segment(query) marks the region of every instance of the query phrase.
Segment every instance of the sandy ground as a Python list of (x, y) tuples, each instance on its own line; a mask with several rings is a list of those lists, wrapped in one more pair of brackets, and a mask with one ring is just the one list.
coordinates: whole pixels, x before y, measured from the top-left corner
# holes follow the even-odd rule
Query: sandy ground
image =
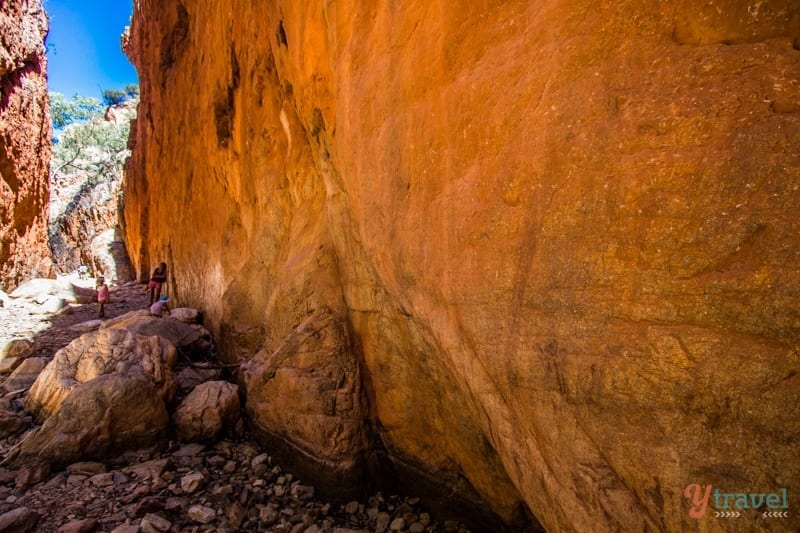
[[(0, 309), (0, 346), (12, 339), (28, 339), (34, 342), (35, 356), (51, 358), (56, 351), (84, 332), (70, 329), (73, 325), (97, 318), (98, 303), (82, 304), (69, 304), (56, 313), (45, 311), (44, 306), (27, 299), (12, 299), (3, 297), (4, 304)], [(105, 306), (105, 319), (113, 318), (133, 310), (146, 308), (149, 303), (146, 285), (133, 282), (110, 286), (111, 302)], [(79, 279), (76, 273), (66, 276), (60, 276), (59, 279), (68, 281), (79, 287), (94, 289), (96, 282), (95, 278)]]

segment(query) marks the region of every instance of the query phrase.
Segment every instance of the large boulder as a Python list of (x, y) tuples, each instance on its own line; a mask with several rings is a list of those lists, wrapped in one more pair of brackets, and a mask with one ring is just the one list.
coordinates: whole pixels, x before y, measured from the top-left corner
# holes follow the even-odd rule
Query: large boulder
[(35, 511), (26, 507), (18, 507), (0, 515), (0, 531), (12, 533), (22, 533), (34, 530), (39, 520), (39, 514)]
[(210, 441), (218, 437), (223, 431), (232, 429), (240, 417), (240, 403), (237, 386), (224, 381), (210, 381), (198, 385), (181, 403), (173, 415), (173, 423), (177, 438), (183, 441)]
[(31, 357), (25, 359), (15, 368), (2, 385), (2, 390), (13, 392), (30, 388), (44, 369), (48, 363), (48, 359), (40, 357)]
[(60, 299), (67, 303), (77, 303), (86, 304), (96, 300), (96, 293), (93, 289), (79, 286), (72, 283), (66, 279), (35, 278), (25, 282), (11, 292), (10, 296), (16, 299), (25, 299), (33, 301), (39, 304), (44, 304), (55, 299)]
[(82, 335), (57, 352), (51, 361), (35, 381), (25, 401), (25, 408), (44, 419), (58, 411), (63, 401), (72, 394), (96, 378), (109, 374), (119, 374), (123, 376), (138, 371), (149, 376), (158, 397), (164, 401), (169, 401), (174, 394), (174, 383), (172, 369), (176, 363), (177, 353), (175, 346), (163, 337), (141, 335), (124, 329), (108, 328)]
[(29, 433), (21, 443), (17, 460), (24, 461), (30, 458), (46, 461), (58, 466), (63, 466), (82, 460), (103, 460), (124, 451), (149, 446), (166, 435), (169, 420), (165, 405), (151, 375), (145, 374), (140, 367), (132, 367), (127, 372), (101, 375), (76, 388), (65, 398), (57, 411), (45, 421), (41, 427)]
[(104, 323), (101, 329), (122, 329), (146, 336), (158, 336), (168, 340), (181, 352), (193, 357), (204, 357), (210, 355), (213, 345), (211, 334), (202, 326), (195, 324), (189, 324), (171, 317), (162, 318), (151, 316), (148, 310), (137, 310), (125, 314)]
[(33, 342), (28, 339), (12, 339), (6, 342), (0, 341), (0, 375), (9, 374), (25, 359), (34, 355), (35, 351)]
[(212, 367), (203, 367), (187, 366), (179, 371), (176, 377), (177, 386), (179, 391), (183, 393), (187, 393), (202, 383), (206, 382), (219, 380), (222, 374), (221, 369)]
[(329, 312), (319, 312), (308, 317), (272, 351), (263, 350), (242, 366), (241, 372), (246, 411), (253, 433), (301, 475), (314, 475), (319, 489), (346, 499), (357, 491), (366, 474), (365, 456), (369, 448), (367, 428), (364, 419), (366, 414), (358, 364), (345, 348), (350, 343), (345, 324)]
[(31, 340), (24, 338), (14, 339), (5, 342), (0, 342), (0, 359), (13, 358), (23, 359), (34, 355), (35, 351), (33, 342)]

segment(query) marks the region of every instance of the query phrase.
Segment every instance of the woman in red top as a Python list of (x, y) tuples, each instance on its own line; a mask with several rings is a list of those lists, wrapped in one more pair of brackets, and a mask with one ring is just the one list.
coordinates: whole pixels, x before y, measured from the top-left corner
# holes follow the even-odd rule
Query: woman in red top
[(163, 261), (153, 272), (148, 285), (150, 292), (150, 305), (159, 300), (161, 292), (162, 284), (167, 280), (167, 265)]

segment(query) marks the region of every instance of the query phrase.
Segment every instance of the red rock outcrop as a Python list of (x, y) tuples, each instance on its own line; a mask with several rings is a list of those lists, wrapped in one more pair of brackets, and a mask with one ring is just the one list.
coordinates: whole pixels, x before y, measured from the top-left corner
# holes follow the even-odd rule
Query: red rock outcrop
[(49, 196), (48, 173), (51, 128), (49, 118), (44, 40), (48, 30), (47, 18), (39, 0), (9, 0), (0, 5), (0, 288), (11, 290), (25, 279), (50, 276), (54, 273), (47, 243), (48, 200)]
[[(387, 459), (399, 481), (422, 478), (451, 488), (466, 501), (483, 501), (506, 523), (524, 517), (526, 507), (550, 531), (683, 531), (698, 527), (683, 488), (694, 483), (740, 494), (800, 490), (800, 467), (795, 444), (800, 436), (800, 314), (800, 194), (800, 11), (791, 0), (692, 2), (446, 2), (438, 0), (405, 6), (351, 2), (195, 3), (138, 1), (127, 48), (140, 73), (141, 102), (125, 189), (125, 240), (140, 278), (162, 260), (170, 264), (169, 294), (180, 303), (202, 308), (228, 359), (242, 362), (246, 409), (256, 432), (337, 479), (349, 479)], [(715, 518), (711, 506), (701, 527), (733, 531), (765, 524), (757, 512), (731, 522)], [(794, 511), (781, 525), (798, 524)]]

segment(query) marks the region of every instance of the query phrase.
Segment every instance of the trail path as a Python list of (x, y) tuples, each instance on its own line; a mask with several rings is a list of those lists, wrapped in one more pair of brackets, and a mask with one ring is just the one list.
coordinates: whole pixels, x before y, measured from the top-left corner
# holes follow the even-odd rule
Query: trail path
[[(55, 313), (45, 311), (42, 306), (29, 301), (18, 299), (0, 308), (0, 345), (12, 339), (25, 338), (33, 341), (37, 356), (50, 358), (59, 349), (84, 332), (71, 328), (71, 326), (97, 318), (97, 304), (69, 304), (59, 312)], [(105, 306), (105, 319), (116, 317), (133, 310), (147, 308), (149, 301), (145, 286), (132, 281), (121, 285), (111, 285), (111, 303)], [(95, 278), (81, 280), (75, 275), (60, 277), (77, 286), (91, 289), (95, 288)]]

